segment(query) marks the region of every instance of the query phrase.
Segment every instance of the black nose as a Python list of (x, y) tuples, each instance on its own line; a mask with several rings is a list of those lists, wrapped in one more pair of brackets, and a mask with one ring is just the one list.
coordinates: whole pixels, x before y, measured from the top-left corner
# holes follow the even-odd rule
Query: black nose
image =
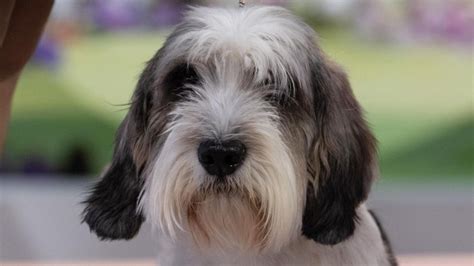
[(233, 140), (220, 142), (208, 140), (203, 142), (199, 145), (198, 152), (198, 159), (201, 164), (210, 175), (221, 177), (234, 173), (237, 168), (242, 164), (245, 158), (246, 153), (246, 149), (244, 144), (237, 140)]

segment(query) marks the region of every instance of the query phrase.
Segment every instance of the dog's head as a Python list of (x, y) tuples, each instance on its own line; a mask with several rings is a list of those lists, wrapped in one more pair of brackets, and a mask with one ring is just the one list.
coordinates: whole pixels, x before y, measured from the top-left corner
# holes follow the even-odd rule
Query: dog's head
[(129, 239), (136, 234), (145, 218), (172, 237), (178, 238), (182, 232), (189, 232), (200, 246), (236, 247), (261, 251), (277, 251), (302, 234), (322, 244), (336, 244), (351, 236), (357, 223), (356, 208), (366, 198), (376, 171), (375, 142), (362, 116), (361, 110), (353, 95), (345, 73), (327, 58), (317, 45), (314, 31), (284, 9), (273, 7), (255, 7), (234, 10), (201, 8), (191, 9), (184, 20), (169, 37), (164, 45), (148, 63), (140, 78), (133, 97), (130, 110), (119, 129), (112, 163), (87, 200), (84, 219), (98, 236), (104, 239)]

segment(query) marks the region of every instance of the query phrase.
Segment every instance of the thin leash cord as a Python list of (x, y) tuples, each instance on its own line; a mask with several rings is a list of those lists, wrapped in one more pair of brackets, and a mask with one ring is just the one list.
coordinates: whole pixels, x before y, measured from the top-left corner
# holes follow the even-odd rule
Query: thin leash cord
[(245, 3), (246, 5), (245, 0), (239, 0), (239, 7), (241, 8), (245, 7)]

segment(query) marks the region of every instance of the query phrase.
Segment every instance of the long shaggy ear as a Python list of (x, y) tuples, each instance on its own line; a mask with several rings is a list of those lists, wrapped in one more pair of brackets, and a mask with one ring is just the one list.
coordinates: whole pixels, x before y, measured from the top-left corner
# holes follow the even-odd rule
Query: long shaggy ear
[[(85, 202), (86, 206), (84, 213), (83, 222), (87, 223), (92, 231), (96, 233), (99, 238), (111, 240), (118, 239), (129, 239), (133, 237), (137, 234), (144, 219), (142, 214), (137, 211), (137, 203), (142, 187), (142, 182), (132, 157), (130, 149), (126, 143), (124, 147), (116, 147), (113, 160), (110, 166), (103, 175), (102, 179), (96, 184)], [(121, 145), (122, 139), (126, 137), (126, 119), (122, 124), (117, 137), (117, 146)]]
[(337, 65), (322, 57), (315, 60), (313, 68), (314, 105), (316, 132), (308, 162), (309, 172), (313, 174), (314, 179), (308, 183), (306, 204), (303, 219), (303, 234), (321, 244), (335, 245), (353, 235), (357, 221), (356, 209), (362, 201), (366, 199), (373, 179), (376, 174), (375, 151), (375, 141), (363, 118), (361, 109), (354, 97), (346, 75)]
[(106, 170), (101, 179), (94, 187), (85, 202), (86, 207), (83, 213), (83, 222), (87, 223), (92, 231), (96, 233), (99, 238), (108, 240), (121, 239), (130, 239), (137, 234), (144, 220), (142, 213), (138, 211), (137, 206), (143, 183), (141, 173), (146, 162), (151, 144), (145, 130), (148, 126), (149, 114), (152, 107), (152, 90), (156, 68), (157, 56), (155, 56), (148, 64), (141, 76), (133, 96), (130, 110), (117, 132), (113, 157), (110, 167)]

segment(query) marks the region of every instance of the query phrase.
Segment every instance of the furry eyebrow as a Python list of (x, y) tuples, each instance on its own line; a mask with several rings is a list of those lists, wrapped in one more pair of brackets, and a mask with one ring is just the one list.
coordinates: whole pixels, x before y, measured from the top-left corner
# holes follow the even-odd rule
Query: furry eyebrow
[(174, 88), (178, 88), (185, 84), (189, 83), (194, 84), (198, 82), (198, 75), (196, 70), (194, 66), (190, 64), (182, 63), (175, 66), (168, 72), (164, 78), (163, 82), (167, 89)]

